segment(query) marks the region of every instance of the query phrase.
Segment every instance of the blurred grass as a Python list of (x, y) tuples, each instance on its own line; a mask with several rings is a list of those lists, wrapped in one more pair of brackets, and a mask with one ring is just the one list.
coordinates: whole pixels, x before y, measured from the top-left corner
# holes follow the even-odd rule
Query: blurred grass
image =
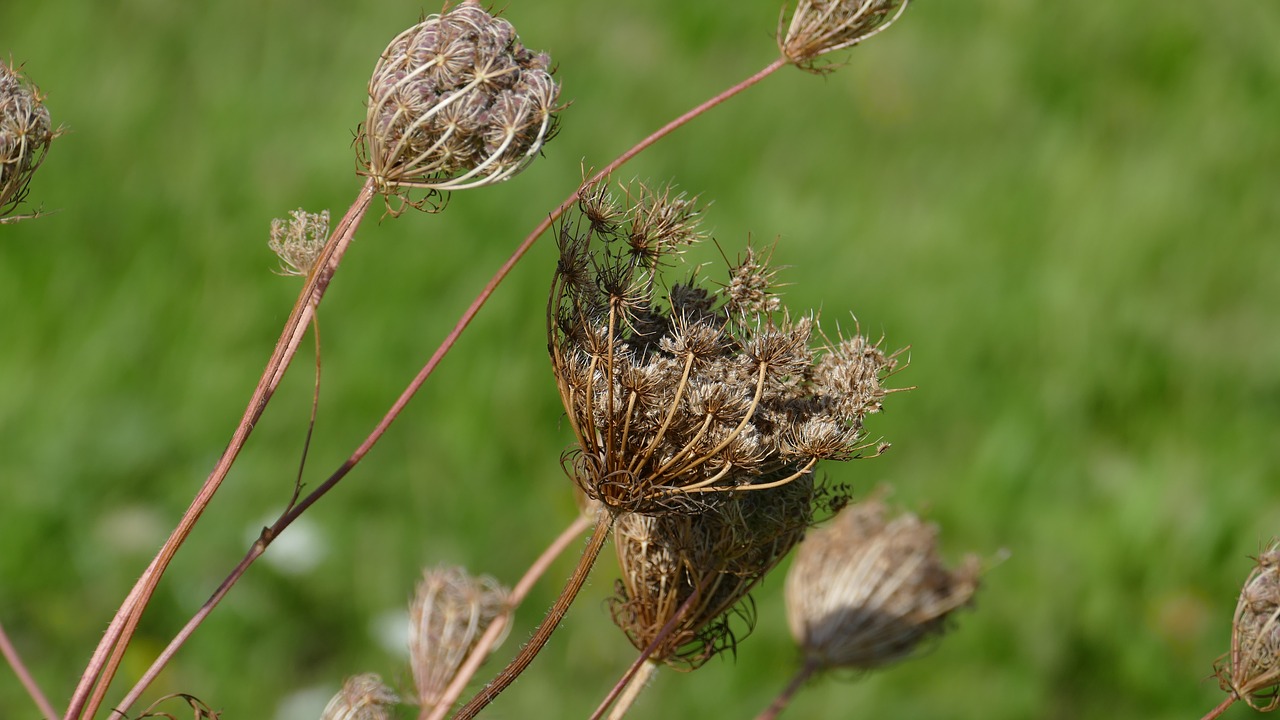
[[(789, 717), (1195, 717), (1221, 698), (1209, 666), (1226, 647), (1236, 592), (1259, 545), (1280, 528), (1280, 281), (1280, 134), (1280, 15), (1270, 3), (1228, 0), (1209, 13), (1191, 0), (1050, 6), (983, 0), (973, 3), (921, 3), (827, 78), (786, 71), (663, 142), (621, 175), (674, 181), (712, 201), (708, 222), (726, 250), (774, 237), (791, 308), (821, 307), (824, 318), (911, 346), (911, 367), (897, 378), (919, 389), (892, 397), (870, 428), (896, 445), (885, 458), (825, 470), (863, 490), (881, 483), (941, 524), (948, 551), (1010, 556), (991, 570), (977, 605), (931, 653), (883, 673), (810, 687)], [(0, 228), (0, 617), (57, 705), (66, 697), (107, 621), (224, 446), (297, 289), (264, 246), (269, 220), (299, 206), (341, 213), (357, 187), (349, 138), (360, 118), (365, 79), (384, 43), (425, 9), (406, 3), (225, 2), (206, 6), (143, 0), (101, 5), (51, 0), (0, 5), (0, 51), (25, 64), (69, 133), (55, 144), (31, 196), (54, 215)], [(545, 358), (542, 315), (553, 254), (545, 242), (519, 267), (404, 416), (351, 478), (309, 514), (319, 553), (311, 570), (262, 563), (246, 577), (155, 688), (194, 693), (231, 718), (283, 718), (359, 671), (407, 682), (405, 662), (379, 645), (378, 630), (405, 605), (422, 565), (453, 561), (511, 582), (574, 513), (557, 455), (569, 440)], [(572, 105), (545, 157), (508, 185), (454, 196), (446, 212), (367, 224), (323, 307), (324, 395), (308, 475), (312, 484), (346, 458), (521, 236), (576, 184), (583, 164), (601, 165), (659, 124), (773, 59), (772, 3), (576, 3), (548, 0), (506, 8), (527, 43), (553, 54)], [(302, 440), (311, 380), (306, 362), (295, 369), (145, 618), (123, 674), (135, 678), (287, 499)], [(489, 714), (498, 717), (584, 717), (633, 654), (603, 609), (614, 568), (606, 561), (549, 650)], [(783, 684), (794, 660), (780, 601), (781, 570), (757, 593), (759, 624), (733, 661), (714, 661), (693, 675), (661, 674), (632, 717), (752, 717)], [(0, 717), (36, 717), (8, 670), (0, 673)], [(554, 579), (540, 586), (517, 619), (531, 629), (556, 591)]]

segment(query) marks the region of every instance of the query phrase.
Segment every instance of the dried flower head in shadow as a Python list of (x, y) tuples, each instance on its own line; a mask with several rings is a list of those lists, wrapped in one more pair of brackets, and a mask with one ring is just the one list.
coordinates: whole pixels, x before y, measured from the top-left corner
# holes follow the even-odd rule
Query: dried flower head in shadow
[(489, 576), (472, 577), (462, 568), (442, 567), (425, 571), (410, 607), (410, 630), (409, 639), (410, 661), (420, 704), (426, 709), (439, 703), (446, 689), (482, 634), (507, 608), (509, 591)]
[(1260, 554), (1241, 591), (1232, 625), (1231, 652), (1218, 661), (1215, 668), (1222, 688), (1259, 711), (1268, 712), (1280, 707), (1280, 541), (1274, 541)]
[(739, 639), (730, 624), (735, 608), (749, 630), (754, 619), (747, 593), (797, 544), (812, 521), (815, 490), (811, 475), (784, 485), (756, 492), (735, 493), (701, 515), (672, 514), (649, 516), (631, 513), (618, 517), (614, 537), (621, 573), (610, 608), (614, 621), (641, 652), (657, 641), (649, 659), (680, 669), (694, 669), (719, 652), (734, 648)]
[(780, 21), (777, 34), (777, 41), (782, 54), (792, 64), (809, 71), (821, 71), (813, 64), (817, 58), (832, 52), (851, 47), (885, 30), (900, 17), (908, 4), (908, 0), (799, 0), (788, 22)]
[(370, 673), (351, 677), (346, 680), (342, 688), (329, 702), (323, 712), (320, 720), (390, 720), (395, 717), (394, 708), (401, 701), (394, 691), (383, 683), (378, 675)]
[(329, 232), (329, 213), (327, 209), (319, 213), (309, 213), (301, 208), (295, 211), (290, 211), (288, 220), (277, 218), (272, 220), (269, 243), (270, 249), (276, 253), (281, 263), (280, 274), (292, 276), (306, 277), (310, 273), (326, 242)]
[(879, 410), (886, 391), (880, 382), (896, 365), (895, 358), (861, 336), (827, 342), (824, 351), (810, 348), (818, 323), (810, 316), (794, 319), (779, 307), (767, 288), (772, 274), (760, 254), (750, 250), (717, 293), (700, 286), (696, 271), (687, 281), (665, 286), (660, 274), (673, 258), (699, 239), (697, 203), (683, 194), (641, 187), (622, 202), (597, 185), (580, 193), (580, 216), (563, 224), (559, 232), (560, 255), (548, 307), (548, 337), (554, 372), (578, 447), (566, 456), (567, 469), (586, 494), (616, 513), (700, 512), (726, 493), (765, 490), (809, 476), (820, 459), (848, 460), (864, 451), (863, 417)]
[(785, 583), (789, 627), (803, 653), (806, 665), (816, 670), (835, 668), (873, 669), (907, 657), (924, 639), (944, 632), (949, 613), (969, 603), (977, 587), (979, 570), (977, 557), (969, 556), (958, 570), (948, 570), (936, 553), (937, 528), (908, 513), (887, 521), (885, 505), (876, 498), (845, 507), (828, 526), (811, 532), (800, 546)]
[(525, 49), (509, 21), (492, 16), (472, 0), (439, 15), (433, 15), (395, 37), (383, 53), (370, 79), (367, 117), (362, 129), (361, 164), (383, 194), (404, 196), (405, 188), (449, 191), (481, 186), (506, 180), (527, 166), (554, 132), (559, 88), (551, 76), (549, 56)]
[(8, 217), (27, 196), (31, 178), (46, 156), (50, 144), (59, 132), (52, 126), (49, 112), (43, 102), (44, 98), (35, 86), (26, 81), (18, 69), (0, 61), (0, 223), (32, 216)]

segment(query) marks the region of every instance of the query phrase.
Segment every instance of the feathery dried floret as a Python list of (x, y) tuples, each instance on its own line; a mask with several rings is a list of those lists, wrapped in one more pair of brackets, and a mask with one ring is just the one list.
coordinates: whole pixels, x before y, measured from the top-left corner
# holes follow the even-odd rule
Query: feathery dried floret
[(907, 657), (924, 639), (944, 632), (949, 613), (969, 603), (978, 585), (978, 560), (971, 555), (956, 572), (947, 569), (936, 553), (937, 528), (908, 513), (886, 521), (886, 507), (877, 498), (846, 506), (828, 526), (812, 531), (800, 545), (787, 577), (785, 591), (790, 629), (808, 664), (817, 669), (844, 668), (870, 670)]
[[(863, 451), (863, 416), (877, 412), (886, 391), (878, 381), (896, 367), (896, 359), (859, 336), (816, 350), (810, 344), (818, 325), (810, 316), (794, 320), (776, 304), (758, 299), (745, 303), (731, 281), (714, 294), (698, 285), (696, 276), (663, 292), (662, 267), (701, 236), (694, 221), (702, 212), (672, 191), (640, 188), (621, 215), (609, 210), (565, 222), (559, 232), (560, 257), (548, 307), (548, 338), (553, 368), (578, 445), (566, 465), (585, 493), (615, 512), (696, 512), (727, 492), (773, 487), (811, 475), (819, 459), (850, 459)], [(619, 206), (596, 186), (582, 191), (580, 206), (612, 209)], [(750, 273), (765, 278), (773, 276), (761, 255), (749, 254)]]
[(292, 276), (306, 277), (311, 272), (328, 238), (330, 217), (328, 209), (318, 213), (309, 213), (301, 208), (295, 211), (290, 211), (288, 219), (278, 218), (272, 220), (268, 245), (277, 255), (281, 261), (280, 274)]
[[(50, 144), (59, 132), (52, 126), (49, 112), (44, 103), (44, 97), (35, 86), (27, 81), (16, 68), (0, 61), (0, 223), (26, 198), (33, 174), (45, 158)], [(11, 221), (19, 218), (10, 216)]]
[(908, 0), (799, 0), (788, 22), (779, 21), (777, 37), (778, 45), (784, 57), (791, 63), (802, 69), (817, 72), (821, 70), (813, 64), (818, 57), (855, 45), (885, 30), (900, 17), (908, 4)]
[(383, 194), (404, 196), (406, 187), (448, 192), (507, 180), (525, 167), (555, 132), (559, 85), (552, 79), (549, 56), (525, 49), (510, 22), (492, 15), (470, 0), (450, 10), (429, 17), (398, 35), (381, 55), (369, 84), (367, 117), (362, 129), (361, 164)]
[(1280, 541), (1273, 540), (1267, 549), (1260, 554), (1253, 569), (1242, 587), (1232, 625), (1231, 651), (1217, 662), (1216, 669), (1222, 689), (1232, 693), (1258, 711), (1268, 712), (1280, 707)]
[(509, 591), (489, 576), (472, 577), (463, 568), (441, 567), (425, 570), (410, 607), (410, 626), (409, 639), (410, 661), (420, 704), (424, 707), (432, 707), (439, 703), (445, 691), (485, 630), (507, 610)]
[[(744, 602), (752, 588), (800, 539), (813, 518), (814, 487), (811, 476), (764, 492), (740, 493), (701, 515), (676, 515), (650, 516), (631, 513), (619, 516), (615, 528), (615, 545), (622, 574), (610, 603), (613, 620), (638, 650), (644, 650), (657, 641), (649, 660), (691, 671), (724, 650), (734, 648), (740, 639), (729, 622), (735, 613), (745, 619), (748, 632), (753, 620), (750, 604)], [(663, 629), (674, 620), (673, 628), (662, 636)]]
[(384, 684), (379, 675), (370, 673), (351, 677), (346, 680), (342, 688), (329, 702), (323, 712), (321, 720), (391, 720), (394, 716), (394, 708), (401, 700), (392, 689)]

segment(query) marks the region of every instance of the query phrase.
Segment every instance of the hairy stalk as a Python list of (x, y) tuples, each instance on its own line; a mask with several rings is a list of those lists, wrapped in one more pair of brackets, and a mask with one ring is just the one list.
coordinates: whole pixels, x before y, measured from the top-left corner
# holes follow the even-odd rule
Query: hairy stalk
[(584, 532), (592, 526), (592, 521), (585, 515), (579, 515), (533, 563), (508, 596), (508, 603), (505, 613), (490, 624), (473, 649), (434, 708), (424, 708), (419, 714), (419, 720), (443, 720), (487, 656), (494, 643), (501, 637), (516, 609), (523, 601), (534, 584), (545, 572), (553, 561), (558, 557)]
[[(279, 382), (300, 341), (312, 302), (318, 302), (375, 193), (371, 179), (335, 230), (299, 298), (250, 403), (226, 450), (177, 528), (125, 600), (90, 661), (65, 715), (65, 720), (94, 716), (121, 660), (126, 640), (132, 633), (163, 572), (229, 470)], [(442, 360), (500, 284), (544, 232), (577, 201), (577, 189), (533, 229), (480, 292), (411, 383), (363, 443), (337, 471), (263, 533), (267, 543), (345, 476), (368, 452)], [(633, 146), (592, 176), (583, 186), (594, 184), (673, 131), (788, 65), (781, 57), (754, 74), (671, 121)], [(173, 641), (179, 647), (264, 549), (255, 545), (214, 595)], [(169, 647), (155, 663), (162, 667), (172, 655)], [(152, 682), (153, 676), (139, 681), (139, 686)], [(92, 701), (85, 700), (98, 683)]]
[(767, 708), (758, 715), (756, 720), (773, 720), (787, 707), (797, 691), (818, 671), (819, 667), (816, 663), (809, 661), (804, 664), (796, 673), (784, 689)]
[(74, 693), (65, 716), (66, 720), (95, 715), (117, 670), (143, 611), (154, 592), (164, 571), (211, 501), (265, 409), (297, 351), (312, 315), (319, 304), (374, 195), (374, 181), (368, 180), (328, 241), (285, 323), (282, 333), (227, 447), (172, 533), (135, 585), (113, 619), (93, 655)]
[[(623, 674), (592, 715), (589, 720), (599, 720), (616, 699), (624, 714), (656, 668), (652, 663), (647, 663), (660, 644), (664, 642), (701, 599), (702, 594), (710, 583), (711, 576), (707, 576), (693, 591), (660, 629), (649, 644)], [(609, 718), (620, 717), (615, 707), (615, 714), (611, 714)], [(626, 697), (618, 698), (625, 689)]]
[(613, 520), (611, 514), (600, 512), (591, 536), (578, 563), (559, 596), (530, 640), (507, 666), (483, 689), (453, 716), (454, 720), (469, 720), (474, 717), (489, 704), (523, 672), (545, 645), (564, 617), (586, 580), (609, 534)]
[[(629, 710), (643, 689), (653, 677), (657, 671), (659, 666), (652, 662), (643, 662), (637, 666), (637, 670), (629, 677), (625, 686), (625, 691), (617, 698), (617, 702), (607, 720), (620, 720)], [(600, 713), (606, 708), (602, 707), (596, 713)], [(599, 715), (593, 715), (593, 720), (597, 719)]]
[(0, 652), (4, 657), (41, 714), (50, 720), (59, 716), (31, 674), (5, 632), (2, 624), (0, 624)]

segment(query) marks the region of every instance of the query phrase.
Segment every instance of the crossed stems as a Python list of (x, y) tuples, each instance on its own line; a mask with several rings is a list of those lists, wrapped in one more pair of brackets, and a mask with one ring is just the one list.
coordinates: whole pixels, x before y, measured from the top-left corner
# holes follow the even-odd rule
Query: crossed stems
[[(142, 613), (168, 565), (212, 499), (266, 407), (298, 349), (303, 334), (375, 194), (377, 181), (370, 178), (333, 232), (295, 304), (265, 370), (226, 449), (169, 538), (119, 608), (92, 657), (71, 699), (64, 720), (94, 717), (117, 670)], [(506, 276), (552, 223), (577, 202), (577, 189), (546, 217), (522, 242), (481, 291), (444, 340), (363, 443), (323, 484), (287, 511), (262, 535), (196, 616), (192, 619), (115, 711), (125, 713), (167, 661), (278, 534), (337, 483), (367, 454), (447, 353)], [(581, 187), (594, 185), (666, 135), (786, 66), (789, 60), (779, 57), (757, 72), (679, 116), (632, 147), (588, 179)], [(530, 643), (521, 653), (529, 653), (527, 664), (551, 635), (549, 631), (539, 644)], [(515, 679), (513, 674), (496, 687), (493, 697)], [(591, 541), (602, 546), (605, 533), (598, 529)]]

